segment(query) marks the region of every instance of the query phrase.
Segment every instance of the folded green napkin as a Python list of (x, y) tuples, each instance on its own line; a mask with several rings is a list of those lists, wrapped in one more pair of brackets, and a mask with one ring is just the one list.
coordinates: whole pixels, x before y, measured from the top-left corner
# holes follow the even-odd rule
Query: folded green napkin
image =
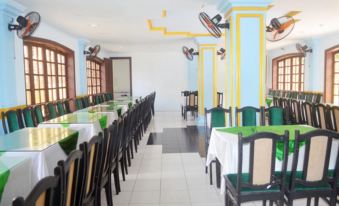
[(78, 140), (79, 132), (76, 132), (67, 137), (59, 141), (59, 144), (61, 148), (62, 148), (66, 155), (67, 155), (71, 154), (69, 153), (76, 149), (77, 144)]

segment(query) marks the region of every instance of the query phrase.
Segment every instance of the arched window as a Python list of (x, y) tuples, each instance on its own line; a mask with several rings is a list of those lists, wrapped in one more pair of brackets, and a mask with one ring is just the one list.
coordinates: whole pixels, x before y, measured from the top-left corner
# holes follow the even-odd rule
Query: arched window
[(278, 57), (274, 59), (272, 63), (273, 67), (272, 80), (273, 86), (272, 84), (273, 89), (283, 90), (296, 91), (303, 91), (304, 89), (304, 56), (301, 55), (297, 53), (293, 54), (289, 54)]
[(74, 59), (74, 52), (70, 49), (56, 42), (44, 39), (32, 37), (24, 38), (24, 57), (25, 75), (26, 97), (26, 101), (27, 105), (36, 104), (63, 99), (75, 97), (75, 82)]
[(104, 81), (103, 83), (104, 78), (104, 74), (105, 70), (103, 62), (104, 61), (96, 57), (90, 57), (92, 58), (87, 58), (86, 66), (87, 70), (87, 90), (89, 95), (102, 93), (103, 91)]
[(324, 96), (325, 102), (330, 103), (339, 104), (339, 45), (333, 46), (335, 47), (330, 48), (325, 51), (325, 80), (326, 78), (325, 85), (325, 94)]

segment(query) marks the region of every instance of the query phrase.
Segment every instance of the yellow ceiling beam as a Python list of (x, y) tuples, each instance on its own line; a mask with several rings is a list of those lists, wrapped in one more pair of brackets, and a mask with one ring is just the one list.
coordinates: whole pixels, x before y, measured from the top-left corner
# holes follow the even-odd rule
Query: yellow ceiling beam
[(285, 16), (289, 16), (292, 17), (302, 12), (300, 11), (291, 11), (286, 14), (285, 15)]

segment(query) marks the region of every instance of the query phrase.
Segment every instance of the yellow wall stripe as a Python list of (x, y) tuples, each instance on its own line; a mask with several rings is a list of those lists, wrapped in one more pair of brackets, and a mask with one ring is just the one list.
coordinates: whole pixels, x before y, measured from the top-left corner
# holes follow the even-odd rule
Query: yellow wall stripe
[(270, 6), (266, 7), (251, 7), (240, 6), (236, 7), (233, 7), (231, 8), (227, 11), (226, 12), (224, 16), (226, 19), (232, 12), (237, 11), (266, 11), (271, 8)]
[(4, 113), (10, 110), (14, 110), (21, 109), (25, 108), (27, 105), (21, 105), (17, 106), (9, 108), (0, 108), (0, 119), (2, 119), (2, 112), (4, 112)]

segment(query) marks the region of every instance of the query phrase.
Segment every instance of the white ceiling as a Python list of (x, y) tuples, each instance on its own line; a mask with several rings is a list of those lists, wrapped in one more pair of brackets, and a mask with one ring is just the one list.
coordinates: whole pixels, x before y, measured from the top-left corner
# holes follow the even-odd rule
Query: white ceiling
[[(166, 26), (169, 31), (188, 31), (198, 33), (206, 33), (198, 19), (198, 14), (202, 9), (211, 15), (216, 13), (215, 6), (208, 2), (214, 2), (211, 0), (101, 0), (59, 0), (55, 1), (43, 0), (15, 0), (24, 5), (28, 11), (32, 10), (37, 11), (41, 14), (42, 20), (54, 26), (79, 37), (90, 40), (93, 44), (100, 43), (104, 49), (113, 52), (121, 52), (145, 49), (152, 49), (163, 46), (165, 48), (176, 43), (181, 43), (189, 39), (183, 36), (173, 37), (164, 36), (161, 32), (150, 32), (147, 23), (147, 19), (152, 19), (154, 26)], [(294, 18), (300, 19), (291, 35), (288, 38), (277, 43), (268, 43), (268, 48), (276, 48), (301, 39), (310, 38), (339, 30), (339, 0), (324, 0), (320, 1), (310, 0), (273, 0), (274, 7), (269, 10), (268, 15), (267, 22), (273, 17), (278, 17), (292, 10), (296, 10), (303, 11)], [(161, 18), (162, 9), (167, 9), (167, 18)]]

